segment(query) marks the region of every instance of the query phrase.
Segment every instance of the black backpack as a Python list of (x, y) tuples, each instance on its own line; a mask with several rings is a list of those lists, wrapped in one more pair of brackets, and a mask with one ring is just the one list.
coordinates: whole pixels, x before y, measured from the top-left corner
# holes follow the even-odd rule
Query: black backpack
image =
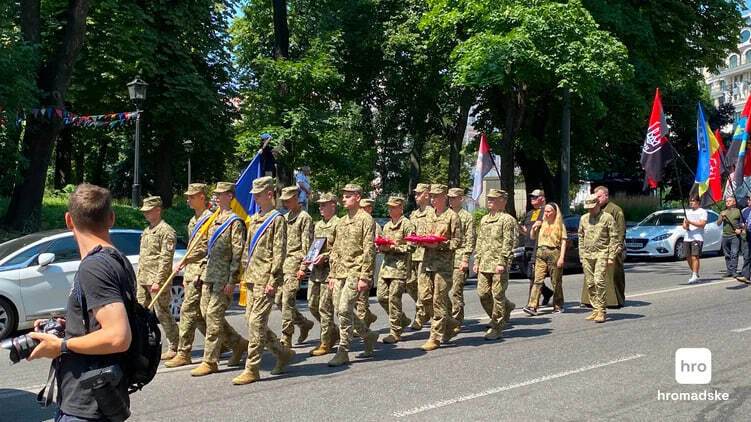
[[(118, 250), (112, 254), (127, 271), (129, 275), (129, 280), (120, 280), (121, 293), (125, 299), (125, 305), (130, 325), (132, 338), (129, 348), (123, 355), (122, 369), (128, 385), (129, 394), (139, 390), (152, 381), (157, 371), (162, 353), (161, 334), (155, 314), (137, 302), (134, 288), (136, 280), (134, 271), (130, 263)], [(84, 312), (85, 327), (87, 332), (89, 327), (88, 312)], [(98, 251), (89, 256), (101, 256), (109, 266), (111, 261), (100, 255)], [(85, 299), (81, 291), (81, 298), (82, 308), (86, 310)]]

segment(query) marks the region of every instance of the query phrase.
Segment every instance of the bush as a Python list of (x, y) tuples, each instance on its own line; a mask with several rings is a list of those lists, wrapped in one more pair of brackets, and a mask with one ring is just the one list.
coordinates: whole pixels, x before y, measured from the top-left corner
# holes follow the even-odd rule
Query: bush
[(653, 212), (661, 209), (660, 205), (659, 198), (655, 196), (643, 195), (616, 195), (610, 199), (622, 208), (625, 216), (626, 221), (639, 222)]

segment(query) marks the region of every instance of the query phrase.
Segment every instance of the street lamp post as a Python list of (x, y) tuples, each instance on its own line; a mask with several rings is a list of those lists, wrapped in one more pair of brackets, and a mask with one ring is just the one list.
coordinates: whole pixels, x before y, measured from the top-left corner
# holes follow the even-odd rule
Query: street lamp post
[(140, 206), (140, 199), (141, 195), (140, 186), (140, 170), (139, 166), (140, 152), (140, 124), (141, 106), (146, 98), (146, 92), (148, 84), (136, 76), (134, 80), (127, 84), (128, 91), (130, 99), (136, 107), (136, 123), (134, 139), (134, 172), (132, 190), (132, 205), (135, 209)]
[(188, 185), (192, 184), (191, 183), (191, 153), (193, 149), (193, 141), (188, 139), (183, 142), (183, 145), (188, 155), (187, 164), (188, 181)]

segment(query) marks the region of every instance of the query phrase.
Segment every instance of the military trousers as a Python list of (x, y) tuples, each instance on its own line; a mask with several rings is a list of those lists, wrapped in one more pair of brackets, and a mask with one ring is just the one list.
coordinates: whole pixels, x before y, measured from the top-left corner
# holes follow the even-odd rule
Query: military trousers
[[(450, 332), (460, 325), (451, 315), (451, 306), (450, 293), (453, 280), (452, 277), (452, 270), (444, 271), (427, 271), (421, 270), (418, 282), (421, 295), (420, 298), (424, 306), (426, 311), (431, 316), (431, 331), (430, 338), (437, 341), (443, 342), (448, 340)], [(432, 307), (427, 305), (432, 303)]]
[(454, 268), (453, 273), (453, 278), (451, 292), (452, 317), (462, 324), (464, 319), (464, 308), (465, 304), (464, 297), (464, 288), (468, 275), (468, 270), (462, 270), (459, 268)]
[(535, 265), (535, 271), (534, 280), (528, 304), (528, 307), (536, 309), (538, 306), (542, 288), (545, 278), (549, 275), (551, 279), (551, 283), (553, 287), (553, 304), (555, 307), (562, 308), (564, 304), (564, 299), (562, 287), (562, 269), (557, 267), (557, 263), (561, 252), (559, 248), (551, 248), (540, 246), (537, 250)]
[(308, 306), (311, 313), (319, 322), (321, 331), (320, 336), (321, 344), (332, 347), (335, 336), (336, 327), (334, 317), (333, 294), (325, 282), (309, 281), (307, 290)]
[(511, 312), (511, 309), (507, 309), (507, 302), (505, 294), (508, 286), (508, 272), (506, 270), (500, 274), (496, 273), (478, 272), (478, 276), (477, 289), (481, 304), (486, 313), (490, 319), (489, 327), (500, 330), (504, 328), (507, 313)]
[(591, 304), (594, 310), (599, 311), (605, 311), (606, 303), (605, 299), (606, 287), (605, 280), (607, 269), (607, 258), (581, 258), (583, 268), (585, 285), (588, 291)]
[[(154, 307), (156, 315), (169, 342), (169, 350), (173, 351), (177, 351), (179, 340), (179, 332), (178, 327), (171, 312), (170, 307), (172, 299), (171, 289), (167, 288), (159, 297)], [(139, 285), (137, 287), (137, 300), (143, 307), (148, 307), (152, 300), (153, 295), (150, 290), (150, 285)]]
[(340, 321), (339, 334), (340, 334), (339, 347), (346, 351), (350, 350), (355, 328), (356, 327), (362, 338), (366, 338), (370, 331), (363, 321), (356, 314), (355, 309), (358, 296), (357, 285), (359, 280), (355, 277), (333, 279), (333, 303)]
[[(195, 339), (195, 331), (198, 330), (205, 338), (206, 332), (206, 326), (204, 318), (200, 308), (200, 304), (202, 288), (196, 286), (196, 281), (185, 281), (184, 297), (180, 313), (180, 320), (178, 325), (179, 331), (179, 340), (178, 351), (188, 355), (191, 353), (193, 344)], [(222, 349), (230, 348), (233, 345), (226, 341), (225, 333), (233, 330), (225, 318), (223, 322), (222, 339)]]
[(420, 261), (412, 261), (410, 269), (410, 277), (406, 280), (405, 291), (411, 297), (415, 303), (416, 309), (415, 316), (415, 320), (422, 324), (426, 323), (430, 319), (426, 314), (425, 308), (422, 303), (419, 292), (418, 274), (419, 274)]
[(205, 320), (206, 328), (206, 332), (203, 361), (209, 363), (217, 363), (221, 352), (222, 343), (235, 345), (238, 342), (242, 341), (242, 337), (228, 324), (225, 318), (225, 313), (230, 304), (231, 298), (223, 292), (223, 287), (216, 289), (214, 284), (204, 282), (202, 287), (200, 303), (200, 308)]
[(402, 297), (405, 291), (406, 285), (406, 279), (386, 278), (381, 277), (378, 282), (377, 289), (377, 297), (380, 304), (386, 310), (389, 317), (390, 334), (400, 338), (403, 331), (405, 319), (402, 306)]
[(268, 322), (272, 307), (273, 298), (265, 293), (265, 285), (246, 284), (249, 297), (246, 303), (246, 315), (248, 327), (248, 354), (245, 367), (248, 370), (258, 370), (260, 366), (262, 355), (265, 347), (269, 348), (275, 356), (279, 356), (285, 347), (280, 341), (273, 331), (268, 326)]
[[(369, 325), (369, 321), (371, 321), (376, 317), (370, 312), (369, 303), (370, 289), (363, 291), (358, 291), (358, 295), (355, 310), (357, 317), (361, 320), (367, 325)], [(364, 338), (362, 333), (355, 326), (354, 335), (356, 337), (362, 337)]]
[(287, 345), (291, 345), (291, 339), (294, 333), (294, 325), (302, 326), (310, 322), (302, 314), (297, 308), (296, 303), (296, 298), (300, 285), (300, 281), (296, 278), (295, 274), (286, 275), (282, 289), (282, 332), (283, 340)]

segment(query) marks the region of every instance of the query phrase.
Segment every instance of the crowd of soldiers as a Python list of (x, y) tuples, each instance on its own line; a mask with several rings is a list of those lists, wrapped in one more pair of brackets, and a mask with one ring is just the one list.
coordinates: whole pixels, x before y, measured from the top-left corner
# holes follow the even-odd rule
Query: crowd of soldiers
[[(378, 302), (388, 314), (389, 332), (381, 341), (388, 344), (400, 342), (407, 328), (417, 332), (429, 323), (430, 337), (420, 348), (433, 352), (461, 332), (464, 324), (464, 286), (468, 276), (473, 253), (479, 299), (490, 320), (484, 339), (499, 340), (515, 305), (505, 297), (519, 231), (532, 238), (539, 232), (541, 247), (532, 253), (538, 267), (530, 285), (530, 300), (525, 312), (535, 316), (541, 291), (543, 306), (554, 296), (554, 312), (563, 312), (563, 295), (560, 277), (566, 230), (552, 237), (545, 223), (561, 222), (545, 204), (543, 191), (533, 191), (533, 208), (521, 225), (506, 211), (508, 194), (501, 189), (491, 189), (486, 193), (488, 209), (476, 228), (473, 215), (463, 208), (464, 189), (437, 184), (418, 184), (414, 190), (417, 208), (405, 217), (406, 198), (398, 195), (387, 198), (389, 220), (382, 228), (372, 219), (373, 201), (364, 197), (361, 186), (348, 183), (341, 191), (341, 203), (347, 212), (337, 217), (338, 196), (322, 192), (317, 201), (322, 219), (315, 223), (298, 201), (298, 186), (284, 187), (279, 198), (287, 212), (283, 214), (276, 207), (276, 181), (270, 177), (256, 178), (251, 190), (259, 210), (244, 221), (231, 210), (236, 185), (220, 181), (213, 190), (219, 211), (211, 213), (207, 185), (191, 184), (185, 193), (189, 207), (196, 213), (188, 222), (189, 246), (184, 259), (173, 267), (176, 233), (163, 219), (160, 197), (147, 197), (141, 209), (150, 225), (143, 232), (137, 280), (139, 301), (147, 306), (174, 271), (183, 271), (184, 298), (178, 327), (170, 312), (170, 294), (160, 294), (154, 307), (162, 326), (169, 346), (162, 356), (167, 368), (192, 364), (191, 354), (196, 328), (205, 336), (203, 359), (190, 375), (198, 377), (216, 373), (221, 352), (232, 352), (227, 365), (240, 366), (246, 353), (245, 370), (231, 381), (238, 386), (258, 380), (262, 353), (267, 347), (277, 358), (272, 374), (282, 374), (293, 358), (292, 337), (298, 331), (297, 344), (305, 342), (314, 324), (297, 309), (296, 297), (302, 281), (307, 277), (308, 311), (320, 324), (320, 344), (309, 353), (317, 357), (336, 352), (327, 365), (334, 367), (348, 364), (353, 340), (358, 337), (365, 343), (360, 358), (372, 357), (379, 335), (369, 328), (376, 318), (369, 308), (368, 294), (375, 281)], [(594, 311), (586, 319), (604, 322), (608, 293), (606, 279), (622, 271), (623, 237), (618, 234), (623, 213), (608, 202), (605, 187), (587, 198), (579, 230), (579, 251), (585, 274), (582, 302), (591, 303)], [(225, 315), (239, 282), (246, 290), (247, 340), (226, 321)], [(282, 322), (280, 338), (268, 325), (273, 306), (281, 308)], [(416, 311), (412, 319), (404, 314), (401, 300), (405, 292), (415, 303)], [(411, 235), (436, 237), (440, 241), (421, 243), (407, 240)], [(542, 291), (546, 274), (551, 276), (554, 288), (549, 294)], [(376, 253), (384, 254), (376, 281), (374, 271)], [(316, 240), (321, 248), (312, 257), (307, 253)], [(378, 236), (386, 242), (374, 242)]]

